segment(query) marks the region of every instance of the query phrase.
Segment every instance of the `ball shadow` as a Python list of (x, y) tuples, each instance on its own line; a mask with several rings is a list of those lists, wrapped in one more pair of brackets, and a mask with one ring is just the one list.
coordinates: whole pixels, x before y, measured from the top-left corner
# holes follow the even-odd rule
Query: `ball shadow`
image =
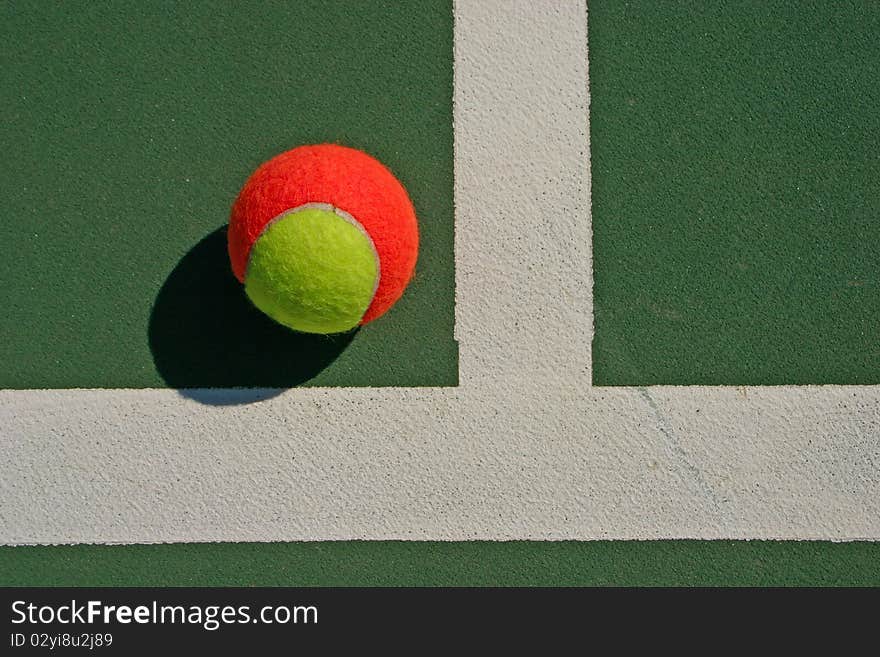
[(247, 298), (241, 285), (231, 273), (226, 247), (226, 227), (221, 227), (203, 239), (184, 256), (170, 274), (157, 295), (150, 318), (148, 333), (149, 344), (157, 370), (166, 383), (188, 397), (213, 405), (242, 404), (269, 398), (312, 379), (334, 361), (354, 338), (356, 332), (330, 336), (297, 333), (274, 322), (257, 310)]

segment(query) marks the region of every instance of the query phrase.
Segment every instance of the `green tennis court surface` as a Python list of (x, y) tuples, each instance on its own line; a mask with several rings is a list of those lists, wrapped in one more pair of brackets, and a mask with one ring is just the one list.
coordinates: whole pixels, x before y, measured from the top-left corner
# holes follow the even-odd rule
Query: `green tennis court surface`
[(359, 542), (196, 544), (117, 546), (80, 546), (17, 548), (0, 547), (0, 582), (11, 585), (132, 586), (595, 586), (612, 585), (647, 586), (770, 586), (793, 585), (880, 586), (880, 543), (852, 543), (740, 541), (453, 542), (434, 543), (373, 541)]
[[(3, 195), (0, 199), (5, 311), (0, 320), (0, 388), (148, 387), (445, 386), (458, 383), (457, 349), (454, 339), (453, 164), (453, 3), (428, 1), (415, 3), (261, 3), (259, 8), (231, 3), (2, 4), (0, 52), (5, 63), (0, 94)], [(595, 385), (880, 384), (880, 47), (880, 5), (870, 2), (634, 2), (594, 0), (589, 4), (595, 337), (592, 356)], [(0, 547), (0, 585), (657, 584), (880, 585), (878, 543), (685, 541), (515, 542), (350, 542)], [(334, 140), (369, 151), (387, 164), (409, 189), (421, 221), (422, 250), (415, 280), (400, 304), (380, 322), (344, 339), (294, 338), (251, 309), (227, 268), (223, 227), (237, 189), (256, 165), (293, 144)]]
[(880, 384), (880, 56), (880, 4), (873, 2), (826, 3), (791, 0), (747, 3), (694, 0), (658, 3), (597, 0), (589, 3), (595, 336), (593, 347), (595, 385), (683, 385)]
[[(313, 1), (261, 3), (3, 3), (0, 13), (0, 57), (3, 61), (0, 179), (0, 257), (4, 264), (4, 312), (0, 320), (0, 388), (287, 387), (304, 383), (327, 386), (456, 385), (458, 373), (454, 325), (452, 66), (451, 2), (331, 3)], [(297, 336), (266, 319), (249, 304), (230, 271), (222, 228), (241, 185), (259, 163), (298, 144), (327, 141), (364, 149), (384, 162), (406, 185), (420, 218), (422, 245), (415, 278), (404, 299), (379, 323), (346, 337)]]

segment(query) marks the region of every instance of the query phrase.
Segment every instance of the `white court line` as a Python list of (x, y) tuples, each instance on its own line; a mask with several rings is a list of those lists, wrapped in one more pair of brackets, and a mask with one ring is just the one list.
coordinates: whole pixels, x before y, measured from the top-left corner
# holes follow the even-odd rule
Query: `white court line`
[(267, 401), (241, 406), (206, 406), (168, 390), (0, 391), (0, 543), (32, 543), (367, 539), (825, 538), (835, 540), (880, 539), (880, 386), (592, 388), (589, 381), (592, 326), (586, 12), (575, 0), (496, 2), (472, 0), (456, 3), (455, 70), (457, 335), (461, 347), (459, 388), (295, 389)]

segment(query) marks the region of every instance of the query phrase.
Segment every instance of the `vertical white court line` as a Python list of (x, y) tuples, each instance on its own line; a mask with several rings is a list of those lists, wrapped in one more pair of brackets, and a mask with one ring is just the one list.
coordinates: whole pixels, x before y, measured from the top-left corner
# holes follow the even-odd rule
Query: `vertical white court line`
[(454, 125), (455, 131), (457, 307), (456, 337), (460, 338), (462, 387), (491, 380), (516, 378), (570, 380), (573, 386), (591, 385), (592, 296), (589, 146), (589, 112), (586, 4), (581, 1), (561, 0), (515, 1), (456, 2)]

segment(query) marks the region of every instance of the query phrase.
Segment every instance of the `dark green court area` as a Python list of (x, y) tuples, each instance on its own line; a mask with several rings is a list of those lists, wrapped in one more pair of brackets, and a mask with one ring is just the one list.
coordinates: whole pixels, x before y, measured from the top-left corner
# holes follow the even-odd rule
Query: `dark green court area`
[(109, 546), (0, 547), (0, 585), (41, 586), (559, 586), (880, 586), (880, 543), (738, 541), (456, 542), (347, 541), (306, 543), (246, 543)]
[(826, 2), (783, 0), (748, 2), (685, 0), (673, 2), (592, 0), (589, 4), (595, 337), (593, 348), (594, 382), (599, 385), (703, 384), (707, 385), (880, 384), (880, 3), (866, 1)]
[[(458, 374), (454, 321), (452, 64), (452, 2), (361, 3), (308, 1), (247, 3), (149, 2), (4, 3), (0, 9), (0, 150), (0, 255), (4, 281), (0, 319), (0, 388), (244, 387), (457, 385)], [(407, 187), (419, 215), (422, 243), (415, 279), (402, 301), (382, 319), (352, 335), (326, 339), (297, 335), (270, 322), (251, 307), (229, 269), (222, 230), (237, 191), (254, 168), (269, 157), (302, 143), (336, 142), (362, 149), (382, 160)]]

